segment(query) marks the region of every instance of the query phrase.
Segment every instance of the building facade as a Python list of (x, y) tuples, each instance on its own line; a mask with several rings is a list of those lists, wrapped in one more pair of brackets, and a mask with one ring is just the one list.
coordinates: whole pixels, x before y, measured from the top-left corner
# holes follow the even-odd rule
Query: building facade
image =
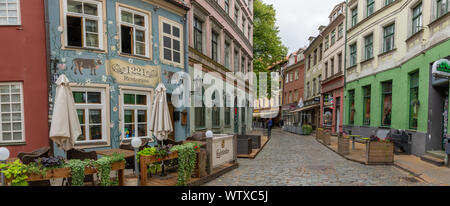
[(342, 131), (343, 119), (344, 85), (344, 69), (345, 41), (345, 19), (346, 3), (342, 2), (334, 7), (329, 17), (330, 23), (323, 31), (321, 34), (324, 38), (323, 45), (324, 45), (323, 58), (322, 63), (323, 67), (321, 85), (320, 116), (320, 126), (331, 131), (334, 134)]
[(300, 112), (293, 112), (299, 108), (299, 103), (303, 102), (304, 96), (305, 58), (304, 53), (304, 49), (302, 48), (292, 54), (288, 58), (288, 63), (284, 66), (282, 71), (283, 81), (283, 102), (282, 109), (284, 124), (290, 127), (301, 127), (302, 120), (302, 116)]
[(25, 0), (12, 0), (0, 2), (0, 29), (1, 39), (0, 60), (1, 64), (0, 77), (0, 146), (7, 147), (10, 151), (10, 157), (16, 157), (18, 152), (29, 152), (41, 147), (49, 146), (48, 101), (46, 45), (45, 18), (45, 13), (44, 0), (27, 1)]
[(169, 107), (174, 128), (174, 132), (168, 138), (177, 141), (185, 140), (190, 126), (187, 121), (182, 122), (183, 116), (189, 115), (189, 109), (182, 107), (173, 107), (174, 91), (178, 86), (177, 82), (171, 81), (176, 72), (183, 71), (188, 72), (188, 30), (186, 22), (187, 18), (188, 5), (179, 1), (160, 1), (148, 0), (144, 1), (122, 0), (49, 0), (47, 5), (49, 26), (50, 54), (52, 81), (52, 88), (51, 95), (54, 99), (56, 85), (54, 83), (60, 74), (66, 75), (70, 80), (79, 119), (83, 134), (75, 141), (75, 148), (90, 149), (117, 148), (123, 143), (128, 141), (132, 138), (148, 138), (152, 144), (156, 142), (149, 130), (149, 119), (153, 102), (154, 90), (159, 83), (163, 83), (167, 88)]
[(450, 16), (448, 12), (448, 1), (432, 0), (427, 1), (423, 0), (369, 1), (363, 0), (352, 0), (347, 2), (348, 6), (347, 17), (346, 71), (345, 108), (345, 128), (355, 134), (361, 134), (365, 136), (373, 135), (379, 127), (394, 130), (405, 130), (411, 135), (412, 153), (416, 155), (422, 155), (428, 151), (437, 150), (443, 150), (444, 140), (448, 130), (448, 101), (449, 83), (447, 79), (436, 78), (431, 70), (436, 61), (448, 58), (450, 54)]
[[(253, 70), (253, 0), (218, 0), (214, 1), (204, 0), (190, 0), (186, 1), (193, 6), (188, 15), (189, 29), (189, 71), (193, 79), (194, 94), (191, 99), (192, 103), (190, 121), (190, 133), (211, 130), (215, 133), (240, 134), (251, 130), (253, 115), (253, 101), (250, 97), (253, 91), (251, 78), (246, 78)], [(213, 105), (206, 105), (208, 99), (213, 101)]]
[[(321, 88), (321, 83), (323, 71), (323, 63), (322, 65), (323, 57), (323, 36), (319, 34), (317, 37), (309, 37), (310, 44), (304, 53), (305, 55), (306, 61), (304, 88), (305, 88), (304, 97), (304, 103), (302, 111), (306, 113), (306, 124), (311, 125), (315, 131), (320, 125), (319, 123), (320, 119), (320, 110)], [(319, 26), (319, 32), (321, 33), (325, 28), (325, 26)]]

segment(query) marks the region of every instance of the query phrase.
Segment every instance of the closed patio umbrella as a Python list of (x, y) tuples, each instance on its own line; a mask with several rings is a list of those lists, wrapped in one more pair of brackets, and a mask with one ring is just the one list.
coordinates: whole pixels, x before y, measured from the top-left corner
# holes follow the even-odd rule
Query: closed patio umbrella
[[(156, 137), (158, 141), (162, 142), (167, 139), (169, 134), (173, 132), (173, 128), (172, 123), (170, 118), (170, 114), (167, 102), (166, 91), (164, 84), (160, 83), (157, 87), (155, 93), (155, 99), (153, 105), (153, 107), (150, 118), (150, 131), (152, 131)], [(161, 176), (166, 176), (164, 169), (164, 163), (163, 161), (162, 172)]]
[(65, 75), (61, 75), (56, 82), (57, 85), (53, 112), (51, 125), (50, 132), (50, 139), (54, 141), (56, 145), (65, 151), (72, 149), (76, 140), (82, 133), (80, 124), (78, 119), (72, 92), (69, 86), (69, 80)]

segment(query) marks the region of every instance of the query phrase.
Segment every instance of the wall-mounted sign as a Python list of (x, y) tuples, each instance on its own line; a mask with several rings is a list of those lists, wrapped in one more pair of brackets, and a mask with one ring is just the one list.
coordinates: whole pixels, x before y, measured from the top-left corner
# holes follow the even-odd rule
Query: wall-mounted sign
[(300, 98), (299, 102), (297, 106), (299, 107), (297, 108), (303, 108), (304, 106), (303, 100), (304, 99)]
[(157, 84), (161, 82), (161, 70), (159, 66), (152, 66), (148, 65), (142, 66), (128, 63), (128, 62), (117, 59), (113, 59), (108, 61), (107, 70), (107, 74), (115, 78), (118, 83), (125, 84), (136, 84), (156, 87)]
[(433, 75), (441, 77), (448, 78), (450, 77), (450, 61), (446, 59), (442, 59), (437, 61), (432, 65), (432, 71)]

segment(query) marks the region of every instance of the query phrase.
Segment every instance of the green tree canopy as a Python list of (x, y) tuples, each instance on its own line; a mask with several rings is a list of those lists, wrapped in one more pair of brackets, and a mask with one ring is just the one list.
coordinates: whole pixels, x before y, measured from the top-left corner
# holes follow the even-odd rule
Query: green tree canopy
[(279, 28), (275, 25), (276, 21), (276, 12), (272, 5), (263, 4), (262, 0), (254, 0), (254, 32), (253, 36), (254, 46), (254, 71), (257, 73), (266, 71), (268, 67), (273, 65), (277, 62), (285, 58), (288, 52), (288, 48), (283, 45), (279, 36)]

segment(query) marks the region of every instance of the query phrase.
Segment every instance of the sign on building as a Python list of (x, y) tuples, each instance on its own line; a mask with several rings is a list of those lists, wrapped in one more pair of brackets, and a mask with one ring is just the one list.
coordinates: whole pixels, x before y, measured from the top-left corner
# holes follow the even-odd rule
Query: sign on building
[(446, 59), (442, 59), (437, 61), (432, 65), (432, 72), (434, 76), (442, 77), (445, 78), (449, 78), (450, 76), (450, 61)]
[(156, 86), (161, 80), (161, 70), (159, 66), (155, 66), (147, 65), (143, 66), (139, 65), (131, 64), (125, 61), (118, 59), (113, 59), (108, 61), (107, 70), (107, 74), (115, 78), (118, 83), (123, 84), (134, 84), (150, 86), (156, 87)]

